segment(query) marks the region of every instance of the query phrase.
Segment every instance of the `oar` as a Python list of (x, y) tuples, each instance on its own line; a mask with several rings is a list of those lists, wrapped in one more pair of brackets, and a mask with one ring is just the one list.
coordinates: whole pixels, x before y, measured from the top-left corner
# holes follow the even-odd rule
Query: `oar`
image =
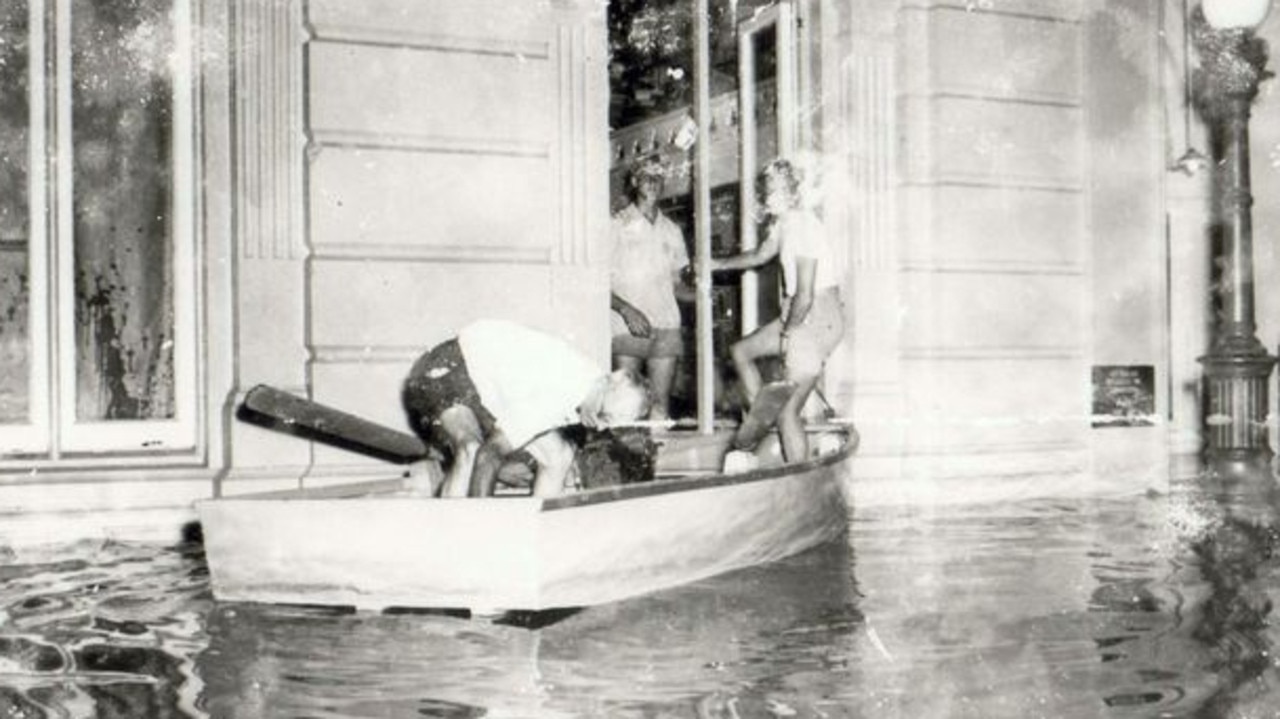
[(427, 446), (417, 437), (266, 385), (259, 385), (249, 390), (236, 416), (243, 421), (398, 464), (411, 464), (424, 458), (428, 452)]

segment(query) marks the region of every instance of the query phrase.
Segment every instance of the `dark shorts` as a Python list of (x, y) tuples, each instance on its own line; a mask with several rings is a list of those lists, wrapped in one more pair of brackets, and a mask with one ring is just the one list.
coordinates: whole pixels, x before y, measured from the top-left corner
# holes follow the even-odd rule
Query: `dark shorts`
[(612, 339), (612, 351), (614, 355), (619, 355), (643, 358), (680, 357), (683, 353), (683, 340), (680, 328), (653, 328), (651, 336), (646, 338), (627, 334), (615, 335)]
[(426, 442), (442, 450), (448, 451), (449, 444), (439, 425), (439, 416), (453, 406), (465, 406), (475, 414), (485, 438), (494, 431), (495, 418), (483, 405), (468, 372), (460, 347), (454, 338), (438, 345), (419, 358), (412, 367), (403, 387), (402, 399), (412, 430)]

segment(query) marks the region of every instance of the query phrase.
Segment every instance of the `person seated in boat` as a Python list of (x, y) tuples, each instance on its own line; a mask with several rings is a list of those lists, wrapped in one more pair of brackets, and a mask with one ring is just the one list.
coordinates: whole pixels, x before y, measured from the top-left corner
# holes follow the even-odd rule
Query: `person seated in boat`
[(560, 430), (577, 424), (592, 430), (633, 422), (646, 414), (650, 402), (645, 380), (629, 370), (606, 372), (563, 340), (507, 320), (481, 320), (465, 326), (457, 335), (426, 352), (414, 364), (404, 384), (402, 398), (412, 428), (427, 444), (444, 452), (450, 461), (439, 493), (444, 497), (489, 496), (504, 460), (521, 449), (537, 462), (532, 492), (539, 497), (560, 494), (574, 461), (575, 447)]
[(651, 383), (653, 400), (649, 420), (667, 420), (670, 415), (670, 399), (678, 361), (683, 352), (680, 310), (676, 300), (693, 300), (693, 294), (681, 277), (690, 264), (682, 230), (662, 213), (658, 206), (665, 182), (666, 168), (658, 158), (648, 158), (637, 163), (626, 176), (630, 203), (612, 217), (610, 233), (612, 246), (611, 272), (611, 317), (613, 366), (645, 373)]
[(844, 335), (844, 314), (837, 263), (822, 222), (803, 196), (801, 171), (791, 159), (779, 158), (769, 163), (762, 172), (764, 207), (770, 221), (764, 240), (756, 248), (734, 256), (711, 259), (712, 271), (741, 270), (758, 267), (778, 258), (781, 265), (784, 297), (782, 315), (732, 344), (731, 356), (750, 404), (764, 385), (756, 360), (769, 356), (781, 357), (786, 378), (797, 387), (787, 399), (777, 419), (784, 459), (788, 462), (802, 461), (808, 457), (808, 445), (801, 416), (802, 409), (816, 386), (828, 358)]

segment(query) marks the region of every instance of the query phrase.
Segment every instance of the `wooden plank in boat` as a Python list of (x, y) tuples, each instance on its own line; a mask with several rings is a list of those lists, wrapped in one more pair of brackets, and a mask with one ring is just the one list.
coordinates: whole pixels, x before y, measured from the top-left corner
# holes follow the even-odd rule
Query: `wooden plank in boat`
[(319, 403), (264, 385), (257, 385), (248, 392), (237, 414), (238, 419), (398, 464), (410, 464), (424, 459), (428, 451), (426, 446), (417, 436), (395, 430)]

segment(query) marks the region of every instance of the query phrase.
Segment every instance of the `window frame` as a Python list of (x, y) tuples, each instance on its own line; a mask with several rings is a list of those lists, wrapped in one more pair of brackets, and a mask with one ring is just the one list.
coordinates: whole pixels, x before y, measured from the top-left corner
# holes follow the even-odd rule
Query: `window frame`
[(165, 419), (84, 421), (77, 419), (75, 295), (72, 126), (72, 0), (28, 0), (30, 130), (28, 292), (30, 358), (28, 423), (0, 424), (0, 466), (37, 459), (57, 463), (83, 457), (188, 456), (201, 447), (199, 322), (201, 282), (199, 258), (199, 175), (197, 47), (196, 0), (173, 0), (172, 117), (171, 257), (172, 269), (174, 417)]

